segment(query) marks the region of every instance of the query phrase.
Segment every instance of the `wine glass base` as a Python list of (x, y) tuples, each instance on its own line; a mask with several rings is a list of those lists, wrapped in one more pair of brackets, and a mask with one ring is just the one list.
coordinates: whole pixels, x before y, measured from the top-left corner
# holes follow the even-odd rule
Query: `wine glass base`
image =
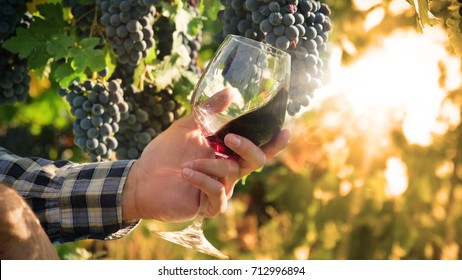
[(229, 257), (214, 247), (204, 236), (202, 231), (196, 230), (191, 227), (187, 227), (187, 228), (181, 231), (167, 232), (162, 232), (152, 231), (153, 234), (161, 238), (171, 242), (197, 251), (217, 258), (224, 259), (229, 259)]

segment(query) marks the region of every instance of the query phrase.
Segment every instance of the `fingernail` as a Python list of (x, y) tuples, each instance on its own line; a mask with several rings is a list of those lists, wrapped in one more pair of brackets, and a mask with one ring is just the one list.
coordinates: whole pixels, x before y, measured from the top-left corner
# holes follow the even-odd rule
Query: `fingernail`
[(182, 171), (183, 177), (188, 178), (192, 177), (194, 172), (194, 171), (188, 168), (183, 168)]
[(229, 142), (232, 146), (237, 147), (241, 144), (241, 139), (237, 135), (231, 134), (229, 138)]

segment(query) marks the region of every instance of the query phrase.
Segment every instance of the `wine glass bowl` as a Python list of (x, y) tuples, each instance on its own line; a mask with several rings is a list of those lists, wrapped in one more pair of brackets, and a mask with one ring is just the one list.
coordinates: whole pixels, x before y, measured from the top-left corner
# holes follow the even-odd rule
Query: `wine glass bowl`
[(258, 42), (247, 38), (234, 35), (229, 35), (217, 51), (214, 57), (208, 65), (196, 86), (191, 99), (192, 112), (197, 124), (213, 149), (217, 156), (225, 158), (236, 158), (236, 154), (224, 145), (223, 139), (226, 134), (233, 133), (246, 137), (258, 146), (262, 146), (271, 140), (281, 129), (284, 121), (288, 97), (288, 90), (290, 78), (290, 54), (264, 43)]
[[(287, 107), (291, 62), (289, 54), (265, 43), (230, 34), (220, 46), (201, 76), (193, 92), (191, 100), (191, 108), (194, 119), (210, 146), (214, 150), (216, 158), (231, 159), (239, 159), (238, 155), (224, 144), (224, 138), (226, 134), (233, 133), (246, 137), (259, 147), (268, 142), (281, 130), (285, 117)], [(159, 232), (153, 231), (154, 234), (169, 241), (221, 259), (229, 258), (208, 242), (202, 231), (202, 222), (209, 202), (206, 196), (202, 191), (198, 213), (192, 224), (182, 231), (166, 232)]]

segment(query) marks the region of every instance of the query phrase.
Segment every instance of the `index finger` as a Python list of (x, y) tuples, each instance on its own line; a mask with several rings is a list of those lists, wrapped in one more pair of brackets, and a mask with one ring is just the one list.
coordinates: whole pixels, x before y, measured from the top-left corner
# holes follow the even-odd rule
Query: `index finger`
[(266, 144), (261, 148), (266, 155), (267, 159), (273, 158), (274, 157), (282, 150), (288, 145), (290, 138), (291, 134), (289, 130), (287, 129), (283, 129), (279, 134), (268, 143)]

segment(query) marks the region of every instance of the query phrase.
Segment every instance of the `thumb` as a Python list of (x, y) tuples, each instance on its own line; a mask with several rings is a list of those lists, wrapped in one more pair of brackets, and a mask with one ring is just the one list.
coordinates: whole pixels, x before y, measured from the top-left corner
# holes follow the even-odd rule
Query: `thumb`
[(233, 98), (232, 88), (226, 88), (216, 93), (203, 102), (199, 103), (195, 106), (193, 106), (193, 113), (181, 118), (177, 124), (181, 124), (186, 126), (195, 127), (197, 126), (194, 119), (193, 115), (195, 114), (198, 118), (206, 118), (210, 117), (227, 109), (232, 102)]
[(222, 112), (228, 108), (232, 102), (233, 100), (233, 93), (231, 88), (226, 88), (216, 93), (209, 98), (203, 102), (198, 104), (197, 108), (202, 111), (203, 110), (204, 110), (209, 114), (214, 114)]

